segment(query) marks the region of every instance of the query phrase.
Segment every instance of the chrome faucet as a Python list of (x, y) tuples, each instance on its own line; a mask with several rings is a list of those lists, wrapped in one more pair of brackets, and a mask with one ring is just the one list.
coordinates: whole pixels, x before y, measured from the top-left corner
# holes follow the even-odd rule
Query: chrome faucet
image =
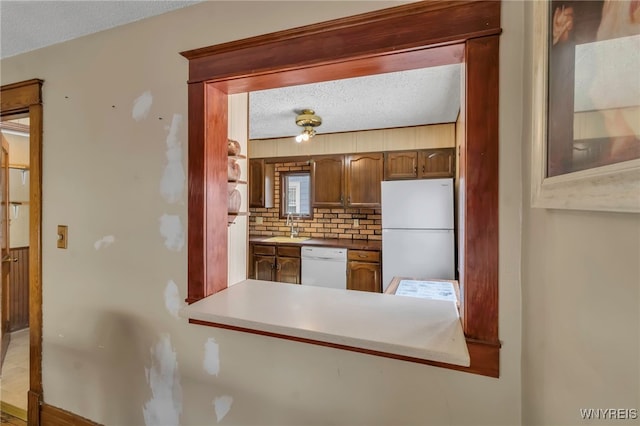
[(296, 227), (291, 213), (288, 213), (286, 222), (285, 226), (290, 226), (290, 238), (293, 238), (298, 235), (298, 228)]

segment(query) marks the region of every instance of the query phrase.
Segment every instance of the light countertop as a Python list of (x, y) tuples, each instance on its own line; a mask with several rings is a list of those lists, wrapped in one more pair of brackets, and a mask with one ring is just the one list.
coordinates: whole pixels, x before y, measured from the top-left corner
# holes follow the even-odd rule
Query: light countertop
[(469, 367), (470, 359), (455, 302), (392, 295), (254, 280), (245, 280), (182, 309), (180, 315), (185, 318), (204, 322), (210, 325), (301, 341), (402, 358), (407, 357)]

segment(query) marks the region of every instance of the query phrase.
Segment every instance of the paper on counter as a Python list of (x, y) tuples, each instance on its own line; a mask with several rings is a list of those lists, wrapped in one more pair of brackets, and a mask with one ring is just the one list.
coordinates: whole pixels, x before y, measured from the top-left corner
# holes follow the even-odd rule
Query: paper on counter
[(440, 300), (445, 300), (457, 302), (456, 293), (452, 282), (446, 281), (429, 281), (407, 280), (401, 280), (395, 293), (397, 295)]

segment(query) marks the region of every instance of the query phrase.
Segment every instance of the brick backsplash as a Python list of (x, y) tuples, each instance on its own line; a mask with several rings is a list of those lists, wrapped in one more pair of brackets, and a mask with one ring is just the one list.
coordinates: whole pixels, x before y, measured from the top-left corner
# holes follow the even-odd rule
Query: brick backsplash
[[(295, 219), (295, 224), (299, 231), (298, 236), (316, 238), (331, 238), (369, 240), (381, 240), (381, 209), (340, 208), (313, 208), (313, 219)], [(279, 217), (280, 195), (280, 173), (291, 171), (310, 171), (310, 165), (306, 162), (275, 163), (274, 192), (274, 208), (250, 208), (249, 233), (253, 236), (288, 236), (291, 228), (286, 225), (286, 219)], [(256, 224), (256, 217), (262, 217), (264, 223)], [(354, 219), (359, 219), (359, 226), (354, 228)]]

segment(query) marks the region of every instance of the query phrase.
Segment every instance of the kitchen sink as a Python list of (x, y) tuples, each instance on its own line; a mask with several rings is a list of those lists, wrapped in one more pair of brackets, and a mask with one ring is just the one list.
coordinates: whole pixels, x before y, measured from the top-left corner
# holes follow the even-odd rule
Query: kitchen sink
[(296, 237), (280, 236), (276, 236), (278, 237), (273, 237), (265, 239), (264, 241), (267, 242), (293, 243), (302, 242), (307, 240), (311, 238), (307, 237)]

